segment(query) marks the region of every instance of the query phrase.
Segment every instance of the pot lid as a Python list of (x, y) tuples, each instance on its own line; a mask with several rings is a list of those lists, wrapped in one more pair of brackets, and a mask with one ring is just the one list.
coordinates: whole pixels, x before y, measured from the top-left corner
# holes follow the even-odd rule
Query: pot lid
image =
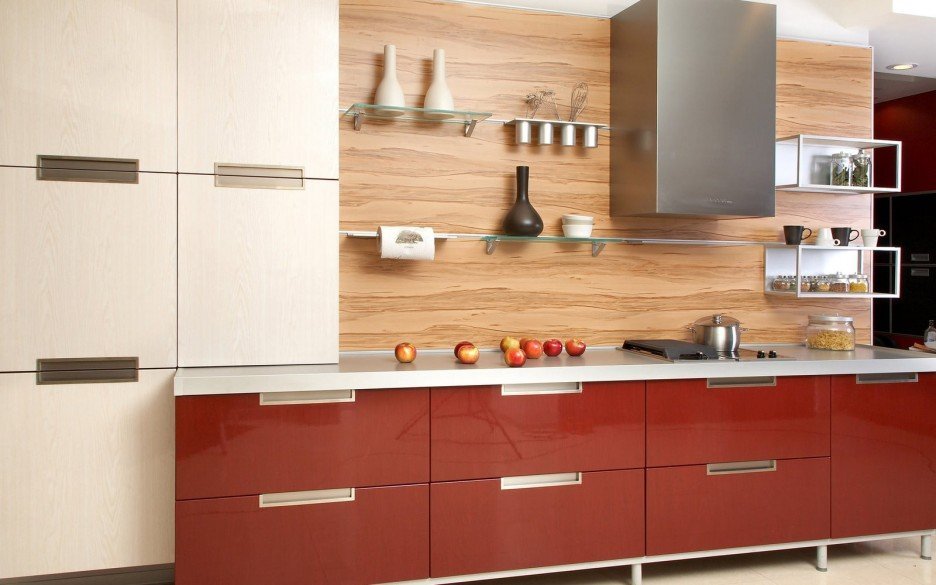
[(692, 324), (697, 325), (715, 327), (730, 327), (740, 325), (740, 321), (732, 317), (722, 314), (714, 314), (697, 320)]
[(809, 315), (808, 318), (810, 322), (853, 322), (853, 317), (848, 316), (832, 315)]

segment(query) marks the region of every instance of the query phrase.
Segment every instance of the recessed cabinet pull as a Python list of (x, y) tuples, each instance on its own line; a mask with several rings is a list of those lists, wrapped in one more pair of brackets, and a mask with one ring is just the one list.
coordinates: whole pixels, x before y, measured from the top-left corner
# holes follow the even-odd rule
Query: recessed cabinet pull
[(339, 489), (332, 489), (308, 491), (265, 494), (259, 495), (259, 507), (263, 508), (320, 504), (350, 502), (355, 501), (355, 488), (341, 488)]
[(755, 376), (751, 377), (721, 378), (711, 378), (707, 379), (707, 388), (731, 388), (754, 387), (775, 387), (777, 383), (775, 376)]
[(538, 475), (516, 476), (501, 478), (501, 489), (504, 490), (555, 487), (578, 485), (582, 483), (582, 475), (579, 471), (570, 473), (565, 473)]
[(41, 385), (64, 384), (84, 384), (134, 382), (138, 381), (139, 375), (139, 357), (101, 357), (99, 358), (61, 358), (37, 359), (36, 384)]
[(569, 382), (567, 383), (540, 383), (518, 384), (506, 384), (501, 386), (501, 394), (505, 396), (539, 395), (558, 394), (582, 394), (584, 385), (580, 382)]
[(300, 167), (215, 163), (215, 187), (244, 188), (285, 189), (304, 189), (304, 169)]
[(919, 379), (918, 373), (870, 373), (868, 374), (856, 374), (856, 384), (894, 383), (917, 383)]
[(930, 277), (930, 268), (911, 268), (910, 273), (910, 277)]
[(351, 389), (344, 389), (342, 390), (304, 391), (290, 391), (266, 393), (260, 393), (259, 398), (260, 406), (291, 405), (355, 402), (356, 398), (355, 390)]
[(930, 262), (930, 254), (926, 253), (911, 253), (911, 262)]
[(48, 181), (94, 182), (111, 183), (126, 183), (135, 184), (139, 183), (139, 159), (131, 159), (44, 155), (37, 155), (37, 180)]
[(773, 472), (777, 470), (777, 460), (761, 460), (759, 461), (731, 462), (727, 463), (715, 463), (707, 465), (707, 475), (724, 475), (750, 473), (769, 472)]

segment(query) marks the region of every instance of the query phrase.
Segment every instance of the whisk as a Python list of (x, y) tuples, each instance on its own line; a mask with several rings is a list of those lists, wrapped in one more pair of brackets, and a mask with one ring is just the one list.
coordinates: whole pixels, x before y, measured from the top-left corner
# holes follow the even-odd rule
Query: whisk
[(583, 82), (580, 82), (573, 88), (572, 93), (570, 107), (570, 122), (574, 122), (585, 108), (587, 103), (588, 87), (587, 83)]

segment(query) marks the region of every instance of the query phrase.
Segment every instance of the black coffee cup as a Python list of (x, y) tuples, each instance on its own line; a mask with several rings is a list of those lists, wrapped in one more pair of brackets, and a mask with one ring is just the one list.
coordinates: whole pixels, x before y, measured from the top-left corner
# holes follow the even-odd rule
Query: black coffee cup
[[(849, 227), (836, 227), (831, 229), (833, 239), (836, 239), (840, 241), (839, 246), (848, 246), (849, 242), (856, 240), (860, 235), (860, 231)], [(853, 232), (854, 236), (851, 235)]]
[[(804, 240), (812, 235), (812, 230), (803, 226), (791, 226), (783, 226), (785, 241), (786, 245), (799, 245)], [(808, 232), (804, 236), (804, 231)]]

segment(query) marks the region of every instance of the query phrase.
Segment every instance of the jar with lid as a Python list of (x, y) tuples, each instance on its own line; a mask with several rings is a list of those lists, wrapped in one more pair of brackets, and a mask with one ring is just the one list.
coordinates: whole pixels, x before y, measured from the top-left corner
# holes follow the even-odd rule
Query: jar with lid
[(849, 351), (854, 350), (856, 336), (852, 317), (835, 315), (810, 315), (806, 331), (806, 344), (808, 348), (841, 351)]
[(831, 286), (831, 281), (829, 276), (823, 275), (815, 278), (815, 290), (812, 292), (823, 292), (825, 293), (830, 292)]
[(770, 288), (774, 291), (788, 291), (792, 289), (792, 286), (789, 277), (784, 275), (777, 275), (773, 280)]
[(813, 279), (813, 277), (802, 276), (800, 282), (800, 292), (807, 292), (812, 291), (811, 286)]
[(870, 290), (869, 279), (868, 275), (862, 274), (854, 274), (849, 277), (848, 291), (851, 293), (868, 293)]
[(830, 169), (831, 175), (831, 186), (850, 186), (852, 166), (851, 156), (845, 152), (841, 152), (832, 156)]
[(849, 280), (843, 273), (836, 273), (830, 280), (830, 285), (829, 292), (834, 293), (844, 293), (848, 292)]
[(864, 149), (860, 149), (858, 153), (851, 156), (851, 185), (859, 187), (870, 187), (871, 166), (872, 164), (870, 155), (866, 153)]

